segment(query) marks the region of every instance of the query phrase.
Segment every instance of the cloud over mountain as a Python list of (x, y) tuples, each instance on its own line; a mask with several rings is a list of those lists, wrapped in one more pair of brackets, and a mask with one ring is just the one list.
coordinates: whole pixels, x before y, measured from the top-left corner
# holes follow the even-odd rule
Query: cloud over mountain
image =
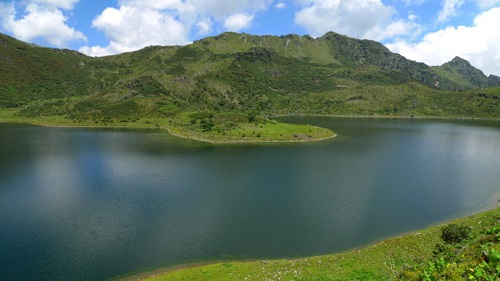
[(0, 24), (2, 28), (10, 32), (16, 37), (22, 40), (28, 41), (32, 41), (38, 38), (55, 46), (60, 47), (65, 47), (70, 41), (86, 41), (87, 37), (82, 32), (70, 27), (67, 23), (68, 19), (63, 10), (71, 10), (73, 6), (79, 0), (70, 0), (66, 1), (58, 0), (53, 1), (45, 0), (31, 0), (22, 10), (23, 13), (20, 16), (14, 2), (8, 3), (0, 3)]
[(492, 8), (477, 16), (471, 26), (447, 27), (438, 31), (429, 33), (419, 42), (415, 43), (409, 43), (404, 41), (392, 43), (386, 45), (393, 51), (399, 53), (406, 57), (417, 61), (421, 61), (431, 65), (440, 65), (452, 59), (453, 57), (458, 56), (468, 60), (488, 74), (496, 74), (500, 73), (498, 66), (500, 63), (500, 34), (497, 30), (500, 25), (500, 8)]

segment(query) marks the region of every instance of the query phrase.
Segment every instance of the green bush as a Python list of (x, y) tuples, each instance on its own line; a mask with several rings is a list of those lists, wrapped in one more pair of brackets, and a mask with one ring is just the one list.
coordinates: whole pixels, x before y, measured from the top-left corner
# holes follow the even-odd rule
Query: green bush
[(470, 229), (466, 226), (454, 224), (449, 224), (442, 229), (442, 232), (441, 237), (444, 242), (450, 244), (454, 244), (459, 243), (465, 239), (469, 237)]

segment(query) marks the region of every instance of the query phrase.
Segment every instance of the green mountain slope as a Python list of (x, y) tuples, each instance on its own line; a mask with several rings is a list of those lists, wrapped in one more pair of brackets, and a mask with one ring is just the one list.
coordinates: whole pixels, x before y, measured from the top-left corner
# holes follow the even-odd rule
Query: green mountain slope
[(6, 35), (0, 34), (0, 107), (19, 107), (31, 101), (36, 100), (58, 97), (66, 97), (84, 95), (91, 92), (92, 84), (87, 77), (81, 63), (85, 56), (75, 51), (42, 48), (19, 41)]
[(478, 69), (474, 68), (469, 62), (459, 57), (455, 57), (452, 61), (446, 63), (439, 67), (433, 67), (434, 71), (439, 74), (443, 77), (446, 77), (450, 80), (455, 82), (456, 89), (464, 89), (481, 88), (498, 86), (499, 77), (492, 75), (486, 77), (483, 72)]
[(293, 35), (281, 36), (255, 36), (246, 34), (226, 33), (197, 41), (187, 46), (151, 46), (138, 51), (100, 58), (91, 58), (74, 51), (43, 48), (21, 42), (5, 35), (0, 35), (0, 107), (18, 107), (22, 117), (60, 116), (81, 123), (112, 124), (118, 122), (133, 122), (142, 118), (162, 118), (174, 123), (181, 112), (206, 112), (210, 113), (237, 112), (247, 117), (256, 115), (295, 114), (417, 116), (484, 118), (496, 118), (500, 117), (499, 96), (500, 77), (487, 76), (464, 60), (457, 58), (441, 66), (433, 67), (412, 61), (391, 52), (381, 44), (370, 40), (360, 40), (330, 32), (319, 38)]

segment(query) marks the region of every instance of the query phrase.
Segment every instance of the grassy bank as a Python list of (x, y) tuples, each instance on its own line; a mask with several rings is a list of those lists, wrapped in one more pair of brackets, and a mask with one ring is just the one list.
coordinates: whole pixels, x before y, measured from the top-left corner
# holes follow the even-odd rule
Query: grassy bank
[(237, 113), (186, 112), (182, 112), (173, 116), (165, 117), (110, 118), (103, 120), (77, 120), (68, 118), (62, 115), (54, 115), (35, 117), (26, 117), (17, 115), (18, 109), (0, 109), (0, 121), (29, 123), (37, 125), (50, 126), (85, 127), (117, 127), (140, 128), (158, 128), (167, 130), (175, 136), (213, 143), (287, 142), (298, 142), (317, 141), (332, 138), (336, 136), (331, 130), (310, 125), (292, 124), (282, 123), (259, 116)]
[(169, 121), (171, 134), (183, 137), (216, 143), (258, 142), (292, 142), (315, 141), (335, 137), (335, 133), (327, 129), (309, 125), (283, 123), (256, 116), (249, 116), (245, 114), (231, 113), (217, 113), (219, 114), (194, 112), (195, 113), (183, 113), (179, 114)]
[[(126, 278), (128, 280), (148, 280), (152, 281), (165, 280), (466, 280), (497, 280), (500, 269), (498, 257), (494, 256), (500, 251), (500, 207), (496, 209), (448, 223), (383, 241), (362, 249), (337, 254), (295, 259), (269, 260), (242, 262), (223, 262), (200, 266), (180, 268), (169, 268), (139, 275)], [(462, 241), (450, 241), (443, 239), (443, 233), (455, 226), (467, 230), (467, 234)]]

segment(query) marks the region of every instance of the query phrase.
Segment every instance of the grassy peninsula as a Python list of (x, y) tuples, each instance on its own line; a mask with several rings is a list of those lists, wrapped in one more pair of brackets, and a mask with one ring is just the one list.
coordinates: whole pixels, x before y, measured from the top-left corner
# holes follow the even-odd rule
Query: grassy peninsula
[(100, 123), (93, 121), (78, 121), (60, 116), (26, 117), (19, 116), (16, 109), (0, 109), (0, 121), (29, 123), (37, 125), (48, 126), (75, 127), (118, 127), (163, 129), (178, 137), (187, 138), (210, 143), (223, 143), (260, 142), (264, 143), (279, 142), (305, 142), (325, 140), (337, 136), (331, 130), (310, 125), (292, 124), (283, 123), (258, 116), (236, 113), (184, 112), (169, 118), (155, 118), (147, 117), (125, 120), (110, 119), (105, 123)]
[(160, 270), (124, 278), (124, 280), (147, 280), (151, 281), (166, 280), (405, 280), (498, 280), (500, 276), (500, 207), (479, 214), (447, 223), (386, 240), (364, 248), (336, 254), (295, 259), (223, 262), (200, 266), (188, 267), (179, 269), (175, 268)]

